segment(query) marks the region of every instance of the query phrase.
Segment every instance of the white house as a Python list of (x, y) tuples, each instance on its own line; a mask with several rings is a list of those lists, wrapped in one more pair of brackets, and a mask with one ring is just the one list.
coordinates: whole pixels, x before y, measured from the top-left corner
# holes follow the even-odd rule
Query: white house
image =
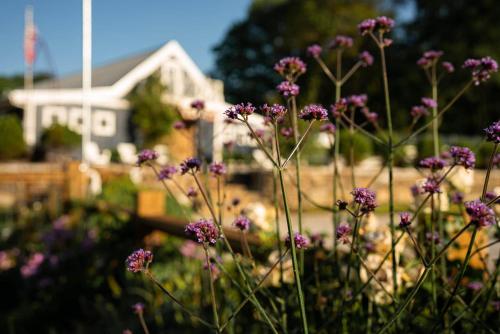
[[(204, 100), (206, 109), (202, 119), (211, 125), (210, 137), (212, 158), (220, 159), (224, 140), (223, 121), (223, 112), (230, 106), (224, 101), (223, 82), (206, 77), (176, 41), (170, 41), (158, 49), (119, 60), (101, 67), (94, 68), (92, 72), (92, 90), (89, 98), (92, 106), (91, 141), (100, 149), (111, 149), (122, 143), (131, 141), (128, 122), (131, 111), (126, 96), (138, 83), (159, 71), (162, 79), (168, 88), (163, 99), (177, 107), (184, 119), (191, 120), (197, 117), (195, 110), (190, 107), (191, 102), (196, 99)], [(40, 138), (43, 129), (56, 122), (67, 126), (77, 132), (81, 133), (82, 115), (82, 80), (81, 73), (76, 74), (35, 84), (34, 89), (30, 91), (21, 89), (11, 91), (8, 97), (11, 104), (24, 110), (23, 126), (25, 139), (28, 145), (34, 146)]]

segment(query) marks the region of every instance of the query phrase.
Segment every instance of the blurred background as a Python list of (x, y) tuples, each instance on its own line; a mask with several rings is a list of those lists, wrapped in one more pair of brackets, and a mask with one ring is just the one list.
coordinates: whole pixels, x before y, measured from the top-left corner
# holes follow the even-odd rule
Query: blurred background
[[(494, 0), (421, 1), (417, 0), (372, 1), (296, 0), (138, 1), (94, 1), (86, 16), (81, 1), (42, 1), (4, 0), (0, 5), (0, 275), (0, 333), (86, 333), (90, 332), (119, 333), (126, 328), (139, 332), (139, 326), (130, 306), (139, 300), (147, 304), (146, 318), (153, 328), (183, 332), (198, 331), (149, 284), (125, 272), (123, 261), (134, 247), (154, 248), (157, 275), (191, 307), (200, 307), (206, 282), (197, 275), (201, 262), (183, 236), (181, 213), (200, 205), (197, 198), (178, 203), (164, 193), (152, 172), (134, 167), (138, 150), (154, 147), (160, 154), (159, 164), (174, 164), (194, 154), (206, 161), (224, 160), (230, 167), (226, 199), (241, 199), (238, 209), (253, 215), (266, 250), (266, 235), (272, 228), (268, 208), (272, 202), (272, 178), (266, 158), (261, 156), (244, 128), (225, 126), (221, 115), (231, 104), (250, 101), (255, 104), (280, 102), (275, 86), (281, 81), (272, 68), (278, 59), (292, 54), (308, 61), (308, 72), (298, 82), (301, 87), (300, 105), (316, 102), (329, 106), (333, 101), (333, 88), (318, 66), (305, 55), (306, 46), (317, 43), (326, 47), (337, 34), (354, 36), (354, 47), (344, 53), (346, 71), (362, 50), (375, 51), (371, 42), (358, 36), (357, 24), (364, 19), (384, 14), (395, 18), (394, 43), (387, 52), (395, 129), (402, 129), (411, 122), (410, 108), (431, 92), (423, 71), (415, 64), (424, 50), (444, 50), (443, 60), (452, 62), (458, 71), (441, 79), (439, 95), (441, 103), (452, 98), (471, 74), (459, 69), (466, 58), (488, 56), (500, 59), (500, 5)], [(482, 129), (500, 118), (500, 76), (496, 75), (479, 89), (471, 89), (441, 121), (442, 150), (453, 144), (473, 147), (479, 168), (484, 168), (492, 148), (482, 143)], [(313, 232), (329, 233), (329, 215), (317, 211), (317, 205), (331, 205), (330, 189), (317, 189), (331, 178), (331, 153), (320, 133), (314, 133), (304, 152), (304, 189), (314, 194), (307, 204), (306, 226)], [(432, 142), (426, 133), (397, 152), (398, 209), (412, 202), (410, 188), (421, 175), (412, 168), (420, 158), (432, 155)], [(346, 95), (368, 93), (370, 110), (378, 112), (384, 123), (380, 68), (376, 65), (357, 72), (344, 88)], [(361, 135), (354, 140), (357, 176), (366, 183), (382, 166), (384, 153)], [(471, 198), (480, 191), (484, 170), (457, 176), (457, 187)], [(382, 179), (374, 184), (384, 217), (387, 181)], [(197, 99), (205, 102), (203, 113), (190, 105)], [(324, 61), (332, 67), (335, 55), (327, 53)], [(178, 180), (184, 189), (194, 186), (187, 179)], [(491, 183), (500, 185), (498, 170), (494, 171)], [(251, 322), (240, 321), (239, 328), (251, 328)], [(343, 176), (347, 185), (350, 178), (346, 167)], [(191, 256), (193, 261), (184, 261), (183, 256)]]

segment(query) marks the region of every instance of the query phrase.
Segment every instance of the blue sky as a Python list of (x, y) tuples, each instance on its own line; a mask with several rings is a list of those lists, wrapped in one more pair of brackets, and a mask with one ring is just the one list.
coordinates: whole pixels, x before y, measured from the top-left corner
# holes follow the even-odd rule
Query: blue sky
[[(245, 17), (250, 0), (93, 0), (93, 64), (98, 65), (117, 58), (156, 47), (171, 39), (177, 39), (203, 71), (209, 71), (213, 66), (213, 55), (210, 49), (221, 40), (231, 24)], [(81, 67), (81, 0), (2, 0), (0, 7), (0, 75), (22, 73), (24, 68), (23, 51), (24, 7), (30, 4), (34, 7), (35, 22), (40, 33), (48, 46), (58, 75), (78, 71)], [(35, 65), (35, 71), (49, 70), (49, 61), (42, 47)]]

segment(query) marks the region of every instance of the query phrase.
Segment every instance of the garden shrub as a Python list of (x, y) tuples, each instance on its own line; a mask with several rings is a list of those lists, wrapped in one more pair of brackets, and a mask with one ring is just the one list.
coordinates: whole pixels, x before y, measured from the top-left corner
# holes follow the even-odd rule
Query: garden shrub
[(0, 160), (8, 160), (20, 158), (26, 154), (27, 150), (26, 144), (24, 140), (22, 127), (19, 120), (16, 116), (12, 115), (2, 115), (0, 118), (0, 133), (2, 137), (2, 142), (0, 146)]
[(67, 150), (76, 147), (81, 144), (81, 135), (68, 128), (67, 126), (56, 123), (47, 128), (43, 131), (41, 138), (41, 143), (42, 147), (46, 150)]

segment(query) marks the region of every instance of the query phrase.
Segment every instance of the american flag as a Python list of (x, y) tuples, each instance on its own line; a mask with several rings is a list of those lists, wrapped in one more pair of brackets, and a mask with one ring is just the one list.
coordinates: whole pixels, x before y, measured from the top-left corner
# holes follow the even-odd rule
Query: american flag
[(29, 65), (33, 65), (36, 55), (36, 41), (37, 35), (36, 28), (32, 21), (33, 20), (27, 20), (25, 27), (24, 40), (24, 51), (25, 63)]

